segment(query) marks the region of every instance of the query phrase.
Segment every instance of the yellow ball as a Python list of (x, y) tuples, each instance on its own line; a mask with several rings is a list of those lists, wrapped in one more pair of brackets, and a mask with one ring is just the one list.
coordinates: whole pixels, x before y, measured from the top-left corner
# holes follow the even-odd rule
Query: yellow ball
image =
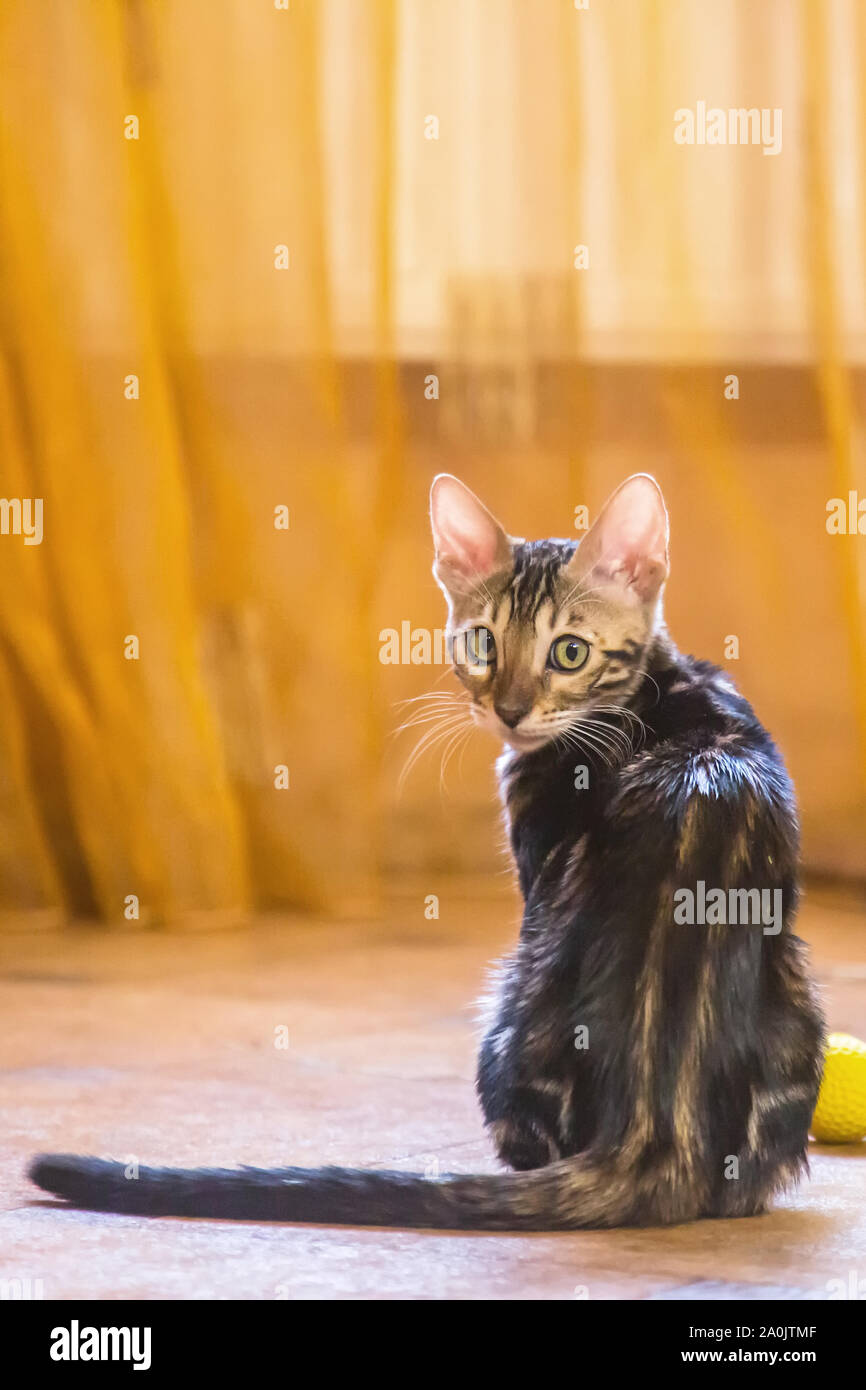
[(828, 1037), (822, 1081), (810, 1131), (818, 1141), (826, 1143), (850, 1143), (862, 1140), (866, 1134), (866, 1043), (848, 1034), (834, 1033)]

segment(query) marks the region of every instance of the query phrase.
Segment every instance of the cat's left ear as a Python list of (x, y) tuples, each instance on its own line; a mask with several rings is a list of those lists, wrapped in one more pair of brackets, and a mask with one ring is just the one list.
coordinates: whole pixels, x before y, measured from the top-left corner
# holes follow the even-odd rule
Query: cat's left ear
[(635, 474), (624, 482), (610, 497), (575, 553), (568, 568), (578, 577), (613, 583), (623, 588), (644, 604), (656, 598), (669, 573), (668, 547), (669, 531), (668, 517), (661, 490), (655, 480), (648, 474)]
[(472, 491), (451, 474), (439, 474), (433, 481), (430, 500), (430, 511), (435, 550), (434, 576), (447, 594), (465, 592), (497, 571), (511, 567), (513, 559), (510, 541), (503, 528)]

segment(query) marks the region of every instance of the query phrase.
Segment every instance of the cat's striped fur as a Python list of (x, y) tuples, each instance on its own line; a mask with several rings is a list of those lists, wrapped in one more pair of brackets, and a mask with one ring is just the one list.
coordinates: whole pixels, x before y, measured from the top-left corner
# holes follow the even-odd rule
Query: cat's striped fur
[[(661, 620), (660, 596), (667, 570), (666, 516), (655, 484), (641, 476), (620, 488), (580, 547), (569, 541), (511, 542), (473, 495), (451, 478), (436, 480), (433, 511), (438, 578), (448, 598), (451, 634), (485, 627), (498, 655), (488, 664), (457, 663), (473, 715), (508, 740), (499, 773), (525, 911), (519, 942), (493, 979), (478, 1070), (478, 1091), (490, 1135), (509, 1174), (435, 1177), (349, 1169), (199, 1170), (143, 1169), (130, 1181), (121, 1164), (67, 1155), (41, 1155), (30, 1170), (35, 1183), (81, 1206), (147, 1214), (489, 1230), (535, 1230), (681, 1222), (700, 1217), (752, 1215), (801, 1175), (820, 1074), (823, 1024), (800, 942), (791, 930), (797, 899), (797, 824), (791, 785), (774, 744), (725, 674), (676, 651)], [(720, 890), (779, 889), (784, 910), (779, 931), (759, 923), (680, 925), (674, 914), (674, 894), (701, 881)], [(585, 639), (591, 654), (579, 671), (564, 673), (542, 664), (551, 638), (564, 629)]]

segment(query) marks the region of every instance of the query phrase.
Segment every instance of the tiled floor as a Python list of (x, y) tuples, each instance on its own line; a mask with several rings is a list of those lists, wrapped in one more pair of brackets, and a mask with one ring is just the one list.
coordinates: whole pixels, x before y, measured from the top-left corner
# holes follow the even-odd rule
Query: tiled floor
[[(474, 1099), (472, 1007), (487, 961), (507, 947), (515, 928), (512, 904), (453, 899), (438, 922), (425, 921), (422, 901), (402, 902), (377, 925), (270, 920), (244, 933), (201, 936), (78, 933), (0, 937), (0, 1013), (4, 1040), (0, 1090), (0, 1279), (26, 1279), (47, 1298), (630, 1298), (818, 1298), (866, 1277), (866, 1143), (846, 1149), (814, 1148), (811, 1179), (764, 1218), (655, 1230), (557, 1235), (485, 1236), (141, 1219), (73, 1211), (42, 1200), (23, 1175), (28, 1155), (42, 1149), (76, 1150), (184, 1164), (353, 1162), (464, 1170), (493, 1167)], [(800, 917), (828, 995), (831, 1027), (866, 1036), (866, 914), (812, 897)]]

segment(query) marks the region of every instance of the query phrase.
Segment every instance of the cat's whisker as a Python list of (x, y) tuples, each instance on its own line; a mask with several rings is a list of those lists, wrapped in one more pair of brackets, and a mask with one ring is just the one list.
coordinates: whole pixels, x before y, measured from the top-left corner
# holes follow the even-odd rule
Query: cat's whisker
[(452, 692), (441, 692), (436, 695), (429, 695), (401, 702), (404, 707), (415, 705), (420, 706), (428, 705), (432, 707), (441, 707), (450, 703), (465, 703), (468, 698), (465, 692), (460, 694)]
[(605, 724), (604, 726), (612, 747), (616, 752), (617, 757), (624, 761), (632, 757), (635, 751), (634, 740), (627, 731)]
[(625, 706), (611, 705), (599, 706), (598, 709), (631, 720), (632, 729), (636, 724), (640, 734), (640, 742), (638, 746), (642, 746), (648, 735), (648, 729), (646, 724), (643, 719), (632, 710)]
[(445, 714), (434, 726), (423, 733), (408, 757), (398, 779), (397, 787), (400, 792), (412, 770), (422, 755), (433, 747), (438, 742), (450, 736), (457, 728), (462, 726), (466, 716), (465, 710)]
[(597, 586), (587, 589), (583, 588), (583, 578), (574, 585), (565, 598), (559, 601), (557, 607), (560, 612), (568, 604), (574, 599), (575, 603), (591, 602), (599, 603), (603, 600), (590, 600), (589, 595), (602, 592), (602, 586)]
[[(441, 681), (454, 674), (454, 668), (452, 663), (449, 663), (443, 670), (434, 682), (434, 685), (439, 685)], [(437, 694), (442, 693), (443, 692), (434, 691), (430, 693)]]
[(480, 593), (490, 607), (495, 607), (496, 601), (486, 581), (486, 576), (476, 569), (468, 572), (466, 577), (470, 580), (470, 588), (465, 589), (467, 594), (474, 588), (476, 592)]
[(390, 732), (389, 737), (395, 737), (406, 730), (439, 719), (450, 713), (456, 713), (469, 707), (467, 702), (455, 702), (455, 705), (419, 709), (412, 711), (410, 717)]
[(614, 755), (617, 759), (628, 756), (633, 753), (634, 749), (632, 740), (626, 732), (618, 727), (607, 722), (593, 719), (580, 714), (574, 721), (574, 725), (584, 731), (588, 736), (592, 736), (596, 743)]
[(474, 728), (474, 724), (470, 720), (469, 724), (458, 729), (443, 753), (440, 763), (440, 794), (444, 793), (446, 785), (445, 779), (448, 767), (454, 755), (460, 747), (465, 745)]
[(409, 705), (446, 705), (446, 703), (456, 703), (468, 699), (467, 691), (431, 691), (426, 695), (414, 695), (409, 699), (403, 699), (395, 702), (395, 709)]
[(603, 758), (602, 754), (592, 747), (585, 744), (579, 734), (572, 728), (564, 730), (554, 742), (562, 741), (565, 747), (570, 748), (583, 756), (590, 756), (594, 753), (598, 756)]
[(451, 730), (439, 731), (432, 731), (418, 743), (404, 765), (397, 782), (397, 788), (398, 794), (402, 794), (403, 789), (414, 768), (424, 753), (432, 749), (438, 741), (446, 736)]
[(407, 722), (406, 727), (415, 727), (426, 724), (433, 725), (432, 729), (427, 729), (428, 734), (439, 728), (444, 728), (461, 719), (463, 715), (463, 710), (442, 710), (424, 715)]
[(462, 777), (465, 753), (470, 742), (471, 734), (476, 728), (475, 722), (470, 717), (470, 724), (467, 733), (466, 739), (460, 749), (458, 764), (458, 778)]
[(403, 699), (394, 702), (394, 707), (397, 708), (410, 704), (417, 703), (427, 700), (437, 701), (446, 700), (451, 700), (455, 701), (466, 698), (460, 694), (452, 691), (437, 691), (433, 690), (426, 693)]
[(583, 740), (589, 746), (583, 751), (594, 751), (599, 758), (610, 768), (611, 762), (608, 755), (611, 750), (601, 739), (597, 739), (595, 733), (586, 727), (582, 721), (577, 721), (570, 731)]
[(450, 704), (466, 703), (470, 696), (465, 692), (458, 693), (452, 692), (441, 692), (435, 695), (429, 695), (400, 702), (411, 713), (412, 709), (407, 707), (415, 706), (419, 708), (426, 706), (433, 708), (441, 708)]
[(427, 730), (428, 734), (438, 729), (443, 729), (463, 720), (464, 710), (451, 710), (431, 714), (412, 722), (408, 727), (416, 727), (420, 724), (432, 724), (432, 728)]
[(590, 718), (582, 718), (582, 722), (595, 730), (608, 741), (611, 746), (618, 747), (622, 750), (629, 753), (633, 752), (633, 742), (631, 736), (623, 729), (606, 721), (597, 720)]
[(409, 729), (416, 728), (428, 724), (436, 722), (442, 718), (443, 711), (432, 711), (422, 714), (420, 714), (405, 722), (390, 732), (388, 738), (394, 738)]
[(440, 765), (439, 782), (440, 796), (444, 795), (446, 788), (446, 777), (447, 769), (456, 751), (469, 736), (474, 729), (474, 725), (470, 719), (451, 733), (440, 756)]
[(658, 683), (650, 673), (646, 671), (642, 671), (638, 673), (640, 680), (648, 680), (655, 686), (656, 692), (656, 704), (661, 700), (661, 692)]

